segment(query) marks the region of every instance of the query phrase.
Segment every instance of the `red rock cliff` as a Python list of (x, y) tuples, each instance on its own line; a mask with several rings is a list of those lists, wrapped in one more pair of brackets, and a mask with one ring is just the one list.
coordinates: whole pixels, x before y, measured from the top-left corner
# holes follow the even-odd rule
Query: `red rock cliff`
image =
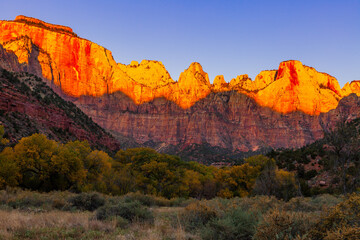
[(212, 92), (235, 90), (252, 98), (260, 105), (268, 107), (281, 113), (287, 113), (299, 110), (312, 115), (317, 115), (322, 112), (327, 112), (336, 107), (340, 99), (354, 92), (359, 94), (360, 90), (357, 83), (351, 83), (341, 89), (336, 79), (327, 74), (317, 72), (315, 69), (305, 66), (300, 61), (288, 61), (280, 63), (279, 70), (263, 71), (253, 81), (246, 75), (242, 75), (235, 78), (228, 84), (220, 78), (215, 80), (212, 86), (206, 74), (199, 63), (192, 63), (189, 68), (182, 73), (178, 82), (173, 81), (161, 62), (151, 61), (133, 62), (129, 65), (117, 64), (114, 60), (110, 51), (90, 41), (78, 37), (71, 28), (47, 23), (40, 20), (19, 15), (14, 21), (0, 21), (0, 42), (7, 51), (12, 51), (17, 55), (20, 63), (30, 63), (33, 43), (37, 48), (38, 69), (32, 69), (37, 73), (41, 72), (42, 76), (60, 87), (69, 96), (78, 97), (83, 95), (92, 96), (99, 96), (120, 91), (126, 94), (138, 105), (152, 100), (156, 98), (163, 97), (174, 102), (184, 109), (189, 108)]

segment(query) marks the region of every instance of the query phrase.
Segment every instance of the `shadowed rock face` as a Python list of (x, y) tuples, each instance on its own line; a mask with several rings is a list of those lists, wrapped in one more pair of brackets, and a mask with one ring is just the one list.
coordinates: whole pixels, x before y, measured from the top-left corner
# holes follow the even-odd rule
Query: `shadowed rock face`
[[(42, 77), (57, 91), (61, 91), (63, 96), (75, 103), (98, 124), (105, 128), (135, 139), (142, 143), (150, 141), (185, 147), (191, 144), (208, 144), (232, 150), (253, 151), (266, 147), (299, 147), (322, 137), (323, 130), (335, 126), (336, 122), (345, 119), (349, 120), (359, 116), (358, 97), (350, 93), (360, 93), (360, 84), (356, 81), (346, 85), (341, 89), (336, 79), (328, 74), (318, 72), (314, 69), (294, 60), (282, 62), (277, 70), (263, 71), (252, 81), (246, 74), (238, 76), (227, 83), (222, 76), (216, 76), (213, 85), (199, 63), (192, 63), (180, 76), (177, 82), (172, 79), (161, 62), (144, 60), (140, 64), (135, 61), (128, 65), (117, 63), (113, 59), (110, 51), (94, 43), (78, 37), (70, 28), (46, 23), (36, 19), (21, 16), (14, 21), (0, 21), (0, 42), (6, 51), (0, 51), (0, 63), (13, 71), (27, 71)], [(14, 64), (14, 60), (7, 56), (11, 52), (16, 55), (20, 64)]]
[(265, 107), (261, 107), (252, 99), (235, 91), (211, 93), (205, 98), (197, 102), (190, 109), (183, 109), (174, 103), (163, 98), (139, 105), (134, 104), (127, 96), (120, 92), (96, 98), (87, 96), (82, 96), (74, 102), (96, 122), (105, 128), (112, 130), (133, 138), (137, 141), (143, 143), (148, 141), (163, 142), (169, 145), (179, 145), (184, 147), (194, 143), (198, 144), (207, 143), (213, 146), (217, 146), (231, 150), (254, 151), (267, 147), (278, 148), (289, 148), (300, 147), (323, 137), (323, 131), (334, 127), (338, 121), (360, 117), (359, 98), (353, 94), (341, 100), (337, 108), (328, 112), (313, 116), (300, 112), (295, 112), (287, 114), (282, 114)]

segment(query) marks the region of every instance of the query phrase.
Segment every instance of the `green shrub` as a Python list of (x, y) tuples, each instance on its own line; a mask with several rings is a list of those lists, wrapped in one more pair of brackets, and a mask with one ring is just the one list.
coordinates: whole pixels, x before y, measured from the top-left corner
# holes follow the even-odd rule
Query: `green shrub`
[(116, 227), (121, 228), (126, 228), (129, 224), (129, 220), (126, 219), (120, 216), (116, 216), (115, 218), (116, 222)]
[(337, 197), (333, 195), (327, 194), (321, 194), (323, 195), (319, 195), (313, 198), (311, 198), (311, 204), (318, 207), (319, 210), (327, 209), (336, 205), (340, 203), (343, 199), (342, 197)]
[(280, 200), (273, 196), (254, 196), (256, 197), (252, 197), (242, 198), (239, 204), (240, 207), (245, 210), (252, 209), (253, 211), (257, 211), (259, 213), (265, 213), (270, 209), (281, 207), (283, 205), (283, 201)]
[(305, 180), (309, 180), (316, 176), (317, 175), (317, 171), (315, 170), (311, 170), (306, 172), (305, 173), (304, 178)]
[(339, 234), (347, 228), (353, 230), (347, 234), (351, 234), (354, 232), (359, 231), (360, 225), (360, 194), (353, 193), (353, 194), (347, 196), (345, 200), (335, 206), (325, 213), (319, 222), (311, 231), (311, 236), (315, 239), (323, 239), (327, 237), (332, 240), (328, 234), (333, 235)]
[(198, 200), (195, 200), (197, 199), (191, 198), (186, 199), (188, 198), (177, 197), (179, 198), (174, 198), (170, 199), (170, 203), (172, 207), (185, 207), (194, 202)]
[(239, 208), (228, 212), (221, 218), (216, 218), (210, 221), (202, 230), (201, 235), (203, 239), (216, 240), (228, 240), (247, 239), (251, 239), (255, 232), (257, 223), (256, 216), (252, 213), (243, 210)]
[(98, 193), (80, 193), (80, 194), (73, 196), (68, 199), (68, 202), (74, 207), (80, 210), (84, 210), (93, 211), (97, 209), (105, 204), (105, 200), (103, 196), (102, 196)]
[(153, 213), (146, 207), (140, 204), (140, 202), (136, 201), (130, 201), (132, 202), (121, 200), (123, 201), (120, 201), (116, 204), (112, 204), (110, 203), (99, 208), (96, 212), (96, 218), (99, 220), (109, 220), (114, 218), (115, 217), (121, 217), (131, 222), (136, 221), (153, 223), (154, 219)]
[(138, 192), (134, 193), (129, 193), (124, 196), (124, 200), (129, 202), (132, 201), (137, 201), (146, 206), (169, 206), (171, 205), (171, 201), (165, 198), (161, 197), (157, 197), (155, 196), (142, 194)]
[(67, 192), (60, 192), (56, 191), (47, 193), (42, 193), (30, 191), (25, 191), (20, 189), (14, 188), (8, 188), (10, 189), (0, 191), (0, 204), (8, 206), (12, 208), (19, 209), (35, 209), (39, 210), (40, 209), (44, 210), (61, 209), (63, 210), (68, 207), (69, 203), (65, 200), (74, 194)]
[(282, 211), (277, 209), (274, 209), (263, 215), (263, 219), (262, 219), (257, 227), (254, 239), (259, 240), (293, 239), (299, 236), (306, 237), (309, 231), (316, 223), (316, 218), (314, 214), (307, 213), (295, 212)]
[(307, 198), (299, 197), (293, 198), (284, 204), (284, 209), (289, 211), (306, 212), (322, 211), (329, 208), (334, 206), (340, 202), (342, 198), (327, 194), (323, 194), (312, 198)]
[(178, 197), (169, 199), (167, 199), (163, 197), (156, 196), (143, 194), (139, 192), (130, 192), (120, 198), (126, 201), (137, 201), (141, 203), (141, 204), (149, 207), (156, 206), (160, 207), (181, 206), (186, 206), (195, 201), (194, 199), (187, 199)]
[(46, 203), (46, 199), (41, 198), (40, 194), (33, 193), (35, 194), (32, 195), (24, 196), (20, 198), (10, 199), (7, 203), (7, 205), (15, 209), (34, 208), (39, 208), (45, 204)]
[(181, 213), (180, 218), (182, 223), (187, 231), (195, 231), (201, 228), (207, 224), (207, 223), (216, 218), (216, 213), (212, 208), (207, 205), (207, 201), (200, 201), (189, 204), (185, 209), (184, 212)]
[(331, 230), (327, 232), (325, 238), (324, 236), (324, 240), (337, 240), (341, 239), (352, 240), (358, 240), (360, 237), (360, 227), (351, 227), (343, 226), (339, 228), (338, 228), (335, 230)]
[(287, 201), (284, 205), (284, 209), (287, 211), (304, 212), (309, 212), (316, 211), (318, 207), (313, 205), (310, 200), (309, 198), (298, 197), (290, 199), (288, 202)]

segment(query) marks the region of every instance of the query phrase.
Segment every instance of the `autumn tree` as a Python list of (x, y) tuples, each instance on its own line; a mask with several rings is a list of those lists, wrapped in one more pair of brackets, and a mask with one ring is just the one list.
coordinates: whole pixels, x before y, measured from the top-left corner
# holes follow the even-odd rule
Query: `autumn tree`
[(186, 169), (182, 180), (183, 186), (183, 192), (186, 192), (187, 197), (200, 198), (201, 198), (202, 194), (203, 184), (203, 180), (202, 182), (203, 177), (200, 173), (190, 169)]
[(80, 150), (86, 149), (86, 143), (75, 141), (77, 142), (70, 142), (64, 145), (60, 145), (57, 154), (54, 154), (51, 159), (51, 174), (50, 181), (51, 185), (49, 185), (47, 190), (57, 189), (61, 190), (65, 190), (71, 188), (75, 189), (79, 189), (84, 183), (86, 176), (86, 170), (83, 163), (84, 159), (87, 156)]
[(22, 186), (33, 189), (40, 189), (45, 190), (50, 179), (52, 171), (52, 167), (51, 160), (54, 154), (56, 154), (58, 150), (58, 145), (55, 141), (47, 139), (45, 135), (41, 134), (34, 134), (33, 136), (27, 137), (22, 138), (19, 142), (14, 148), (15, 159), (18, 166), (19, 166), (22, 177)]
[(7, 185), (8, 186), (14, 187), (18, 185), (21, 179), (20, 169), (15, 159), (13, 148), (7, 147), (0, 153), (0, 189), (4, 189)]
[(85, 141), (83, 142), (77, 141), (60, 144), (52, 140), (47, 139), (46, 135), (40, 134), (33, 134), (33, 136), (22, 138), (14, 148), (14, 157), (16, 164), (20, 170), (21, 180), (22, 180), (20, 185), (29, 188), (36, 190), (43, 190), (43, 191), (72, 189), (77, 190), (84, 186), (87, 175), (88, 169), (85, 168), (84, 164), (92, 161), (95, 157), (88, 158), (91, 151), (89, 144)]
[[(272, 195), (285, 200), (289, 200), (291, 197), (296, 196), (297, 192), (297, 186), (295, 177), (294, 173), (289, 172), (284, 170), (279, 170), (274, 159), (263, 156), (259, 156), (253, 157), (246, 160), (249, 164), (254, 165), (260, 166), (260, 173), (256, 180), (253, 190), (254, 194), (271, 196)], [(261, 159), (263, 161), (258, 161)]]
[(261, 163), (261, 172), (259, 176), (256, 180), (255, 187), (254, 185), (253, 193), (261, 195), (266, 195), (268, 196), (275, 195), (277, 190), (276, 174), (277, 168), (275, 161), (275, 160), (267, 158), (264, 162), (265, 163)]
[(142, 165), (149, 162), (156, 157), (158, 153), (154, 150), (149, 148), (133, 148), (135, 149), (120, 150), (115, 154), (113, 163), (112, 164), (112, 174), (107, 176), (106, 180), (110, 189), (118, 194), (125, 194), (132, 191), (134, 192), (140, 190), (139, 187), (143, 180), (143, 176), (140, 171)]
[(110, 184), (114, 190), (124, 193), (131, 191), (139, 191), (146, 194), (152, 194), (169, 198), (176, 197), (190, 197), (202, 198), (215, 197), (216, 191), (214, 176), (211, 172), (213, 168), (198, 163), (190, 162), (184, 162), (178, 157), (170, 155), (157, 153), (155, 150), (146, 148), (136, 148), (134, 149), (129, 149), (125, 151), (121, 150), (116, 153), (112, 167), (113, 177), (106, 181), (111, 181), (114, 185)]
[(83, 189), (86, 190), (95, 190), (101, 192), (106, 192), (107, 187), (105, 183), (105, 175), (110, 172), (111, 168), (111, 157), (106, 153), (102, 151), (96, 150), (94, 150), (88, 154), (84, 160), (84, 168), (86, 172), (86, 176), (85, 185)]

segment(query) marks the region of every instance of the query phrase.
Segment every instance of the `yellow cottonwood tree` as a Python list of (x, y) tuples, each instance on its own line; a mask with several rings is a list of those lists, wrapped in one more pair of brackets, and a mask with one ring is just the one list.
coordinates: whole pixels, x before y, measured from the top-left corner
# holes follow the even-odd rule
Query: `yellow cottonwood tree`
[(55, 141), (47, 139), (45, 135), (41, 134), (34, 134), (31, 136), (22, 138), (19, 142), (14, 148), (15, 159), (20, 169), (20, 172), (22, 176), (22, 182), (25, 187), (35, 189), (43, 189), (48, 187), (44, 186), (49, 183), (50, 177), (52, 170), (52, 166), (51, 161), (52, 157), (58, 150), (58, 145)]
[(106, 192), (107, 187), (104, 180), (104, 176), (111, 171), (111, 157), (106, 153), (102, 151), (97, 150), (93, 150), (84, 160), (84, 167), (86, 171), (86, 181), (85, 185), (83, 189), (87, 191), (91, 190), (95, 190), (101, 192)]
[(21, 179), (20, 169), (16, 163), (13, 149), (9, 147), (6, 147), (0, 154), (0, 189), (4, 189), (7, 186), (16, 187)]

